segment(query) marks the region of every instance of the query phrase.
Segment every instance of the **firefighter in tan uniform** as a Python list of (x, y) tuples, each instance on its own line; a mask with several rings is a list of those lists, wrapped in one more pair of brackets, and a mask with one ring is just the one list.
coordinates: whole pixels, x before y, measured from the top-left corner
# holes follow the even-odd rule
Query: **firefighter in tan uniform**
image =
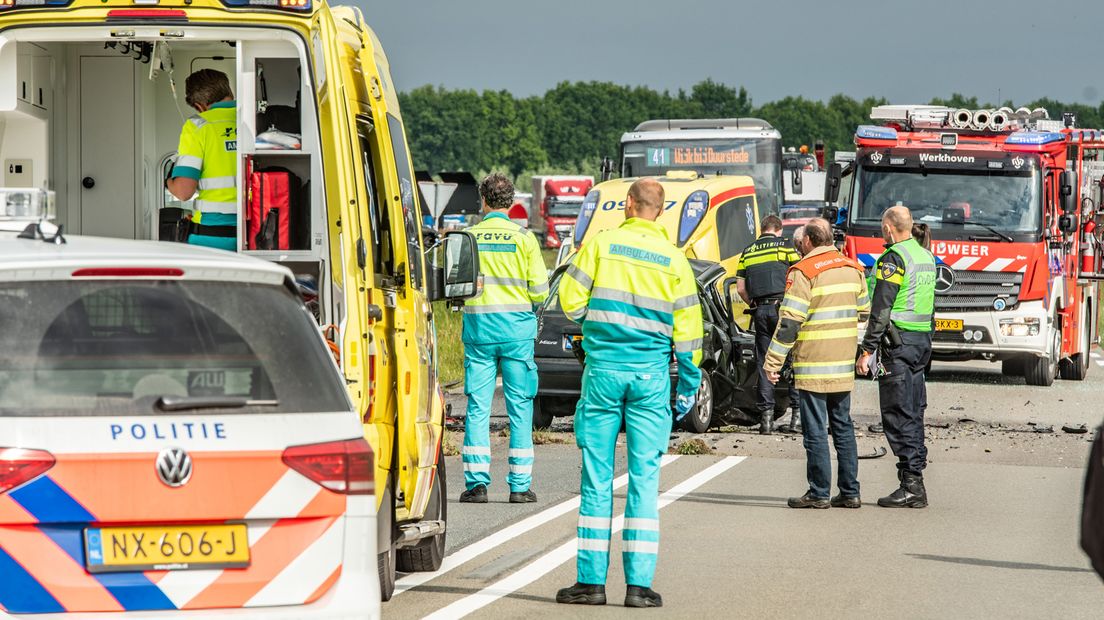
[[(801, 250), (804, 258), (790, 269), (780, 313), (779, 323), (768, 351), (764, 369), (770, 381), (777, 382), (783, 364), (792, 350), (794, 378), (799, 394), (803, 441), (807, 454), (808, 491), (802, 496), (788, 499), (790, 508), (860, 507), (856, 438), (850, 412), (850, 399), (854, 384), (854, 363), (860, 314), (869, 311), (869, 301), (862, 268), (835, 249), (830, 225), (824, 219), (814, 219), (805, 227)], [(829, 499), (831, 488), (831, 463), (827, 437), (829, 426), (838, 460), (838, 495)]]

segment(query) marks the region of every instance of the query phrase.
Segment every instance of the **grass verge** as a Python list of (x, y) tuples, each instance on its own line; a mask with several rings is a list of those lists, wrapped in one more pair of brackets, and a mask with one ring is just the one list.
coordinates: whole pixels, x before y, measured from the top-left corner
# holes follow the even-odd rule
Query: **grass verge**
[(447, 385), (462, 381), (464, 377), (463, 367), (464, 355), (463, 345), (461, 341), (462, 321), (462, 312), (452, 312), (444, 302), (433, 303), (433, 310), (437, 333), (438, 371), (441, 383)]

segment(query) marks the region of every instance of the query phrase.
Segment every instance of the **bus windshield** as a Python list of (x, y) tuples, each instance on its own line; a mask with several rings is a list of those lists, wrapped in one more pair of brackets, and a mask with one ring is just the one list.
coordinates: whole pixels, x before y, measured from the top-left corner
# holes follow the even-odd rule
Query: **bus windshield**
[[(880, 225), (881, 215), (889, 207), (900, 204), (910, 208), (914, 221), (927, 223), (934, 230), (964, 230), (967, 235), (986, 236), (985, 226), (1005, 233), (1038, 234), (1042, 226), (1041, 205), (1041, 177), (1036, 168), (1017, 171), (911, 169), (905, 168), (861, 167), (856, 180), (855, 206), (851, 223), (874, 226)], [(964, 216), (965, 224), (945, 220), (945, 211), (952, 208)]]
[(622, 176), (627, 177), (662, 176), (673, 170), (691, 170), (703, 175), (746, 175), (752, 177), (755, 183), (757, 201), (762, 215), (777, 214), (781, 205), (782, 187), (780, 139), (774, 138), (744, 139), (739, 138), (723, 139), (658, 140), (627, 142), (622, 144)]

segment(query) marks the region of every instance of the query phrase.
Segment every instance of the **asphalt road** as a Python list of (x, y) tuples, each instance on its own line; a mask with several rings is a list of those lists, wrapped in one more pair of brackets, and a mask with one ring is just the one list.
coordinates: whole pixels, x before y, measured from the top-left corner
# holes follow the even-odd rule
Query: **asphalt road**
[[(866, 505), (860, 510), (795, 511), (785, 507), (786, 497), (804, 492), (804, 454), (799, 438), (779, 435), (763, 437), (740, 428), (694, 436), (682, 432), (672, 436), (672, 449), (687, 440), (703, 439), (711, 455), (668, 457), (662, 470), (661, 555), (654, 588), (664, 596), (665, 608), (644, 613), (662, 617), (731, 616), (778, 618), (825, 617), (979, 618), (1098, 618), (1104, 605), (1104, 587), (1077, 546), (1083, 469), (1091, 435), (1062, 432), (1062, 426), (1099, 425), (1104, 394), (1104, 359), (1097, 359), (1087, 381), (1040, 388), (1000, 376), (998, 364), (937, 364), (930, 378), (928, 424), (930, 463), (926, 476), (931, 506), (925, 510), (883, 510), (873, 503), (896, 485), (892, 457), (860, 461), (860, 480)], [(462, 486), (459, 457), (448, 457), (449, 509), (448, 559), (438, 575), (414, 574), (400, 580), (400, 593), (383, 607), (385, 615), (396, 618), (521, 617), (606, 617), (632, 614), (621, 605), (624, 589), (616, 533), (605, 609), (555, 605), (555, 591), (574, 582), (574, 545), (579, 459), (571, 432), (555, 432), (549, 438), (567, 443), (538, 445), (534, 487), (541, 501), (530, 505), (508, 505), (505, 482), (507, 438), (494, 435), (491, 504), (465, 505), (454, 502)], [(877, 420), (877, 389), (865, 382), (856, 391), (852, 409), (861, 428)], [(885, 445), (884, 437), (864, 431), (859, 440), (861, 453)], [(497, 430), (506, 426), (500, 402), (492, 422)], [(625, 488), (616, 491), (615, 516), (622, 511)], [(462, 416), (463, 396), (452, 397), (455, 415)], [(554, 428), (570, 431), (569, 418)], [(624, 472), (624, 456), (620, 453), (618, 475)]]

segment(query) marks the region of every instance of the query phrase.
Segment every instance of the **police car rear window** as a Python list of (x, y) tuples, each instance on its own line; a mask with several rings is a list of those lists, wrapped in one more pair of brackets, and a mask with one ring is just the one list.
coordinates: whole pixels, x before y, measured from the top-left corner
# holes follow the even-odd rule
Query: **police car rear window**
[(310, 317), (290, 292), (282, 287), (221, 282), (163, 281), (70, 281), (0, 283), (0, 416), (155, 415), (162, 412), (156, 403), (163, 398), (245, 399), (259, 404), (219, 411), (223, 413), (294, 413), (346, 411), (350, 408), (347, 394)]

